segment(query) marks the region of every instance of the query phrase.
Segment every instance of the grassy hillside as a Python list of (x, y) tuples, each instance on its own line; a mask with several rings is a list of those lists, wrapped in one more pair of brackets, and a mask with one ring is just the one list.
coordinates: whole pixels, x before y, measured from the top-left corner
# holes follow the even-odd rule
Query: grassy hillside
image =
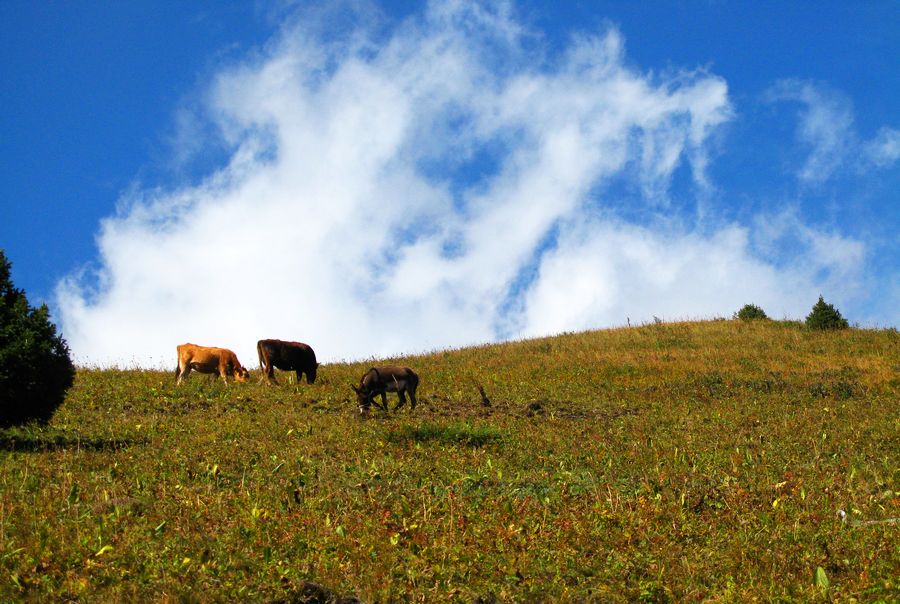
[[(368, 601), (520, 601), (528, 599), (624, 601), (891, 600), (900, 597), (900, 526), (889, 520), (900, 516), (900, 335), (894, 330), (814, 333), (790, 323), (721, 321), (662, 325), (577, 334), (400, 359), (421, 374), (419, 408), (359, 418), (350, 387), (370, 364), (325, 365), (316, 384), (269, 386), (254, 384), (224, 387), (196, 374), (178, 389), (170, 372), (82, 371), (50, 427), (0, 431), (0, 600), (167, 601), (290, 601), (313, 591), (307, 581)], [(482, 383), (491, 403), (484, 405), (474, 383)]]

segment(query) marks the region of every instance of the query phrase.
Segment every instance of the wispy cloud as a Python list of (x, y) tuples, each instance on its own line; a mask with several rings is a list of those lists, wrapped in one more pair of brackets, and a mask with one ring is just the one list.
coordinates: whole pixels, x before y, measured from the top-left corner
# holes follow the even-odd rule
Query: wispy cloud
[(900, 130), (887, 127), (883, 127), (873, 139), (864, 145), (865, 156), (871, 163), (880, 168), (886, 168), (890, 167), (900, 159)]
[[(398, 24), (361, 25), (372, 20), (350, 18), (342, 29), (325, 19), (292, 18), (264, 53), (217, 74), (202, 111), (232, 149), (229, 163), (199, 185), (168, 191), (135, 191), (123, 199), (121, 212), (103, 222), (98, 237), (100, 269), (60, 283), (57, 298), (64, 332), (78, 360), (90, 363), (171, 364), (175, 344), (187, 341), (232, 347), (249, 365), (257, 338), (278, 337), (308, 341), (324, 359), (383, 355), (571, 329), (646, 320), (655, 315), (673, 318), (721, 315), (753, 299), (792, 314), (819, 290), (821, 265), (778, 266), (757, 256), (745, 227), (724, 225), (707, 233), (662, 231), (650, 225), (628, 225), (608, 216), (597, 186), (612, 178), (632, 178), (651, 214), (679, 166), (688, 166), (698, 188), (707, 187), (708, 138), (732, 116), (725, 80), (704, 72), (685, 71), (667, 79), (644, 74), (626, 65), (624, 41), (616, 28), (573, 37), (564, 53), (551, 57), (509, 6), (436, 2), (423, 14)], [(813, 164), (834, 170), (827, 135), (810, 126), (810, 136), (826, 149)]]
[(805, 162), (798, 172), (798, 178), (803, 182), (810, 184), (819, 184), (828, 180), (850, 156), (849, 151), (856, 144), (854, 126), (854, 114), (852, 104), (844, 94), (824, 86), (801, 80), (785, 80), (779, 82), (770, 89), (765, 97), (771, 102), (793, 101), (801, 104), (796, 135), (808, 153)]
[(847, 95), (824, 84), (795, 79), (779, 81), (766, 92), (765, 99), (770, 102), (795, 102), (800, 104), (796, 134), (796, 138), (806, 151), (805, 159), (797, 172), (797, 177), (802, 183), (810, 185), (821, 185), (843, 170), (859, 173), (891, 167), (900, 157), (900, 131), (889, 127), (882, 127), (872, 140), (862, 140), (855, 126), (855, 114), (852, 102)]

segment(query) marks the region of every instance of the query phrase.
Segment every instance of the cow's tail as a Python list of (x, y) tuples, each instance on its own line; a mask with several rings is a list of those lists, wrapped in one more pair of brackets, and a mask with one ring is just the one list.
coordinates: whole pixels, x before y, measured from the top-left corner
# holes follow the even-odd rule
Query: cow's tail
[(264, 381), (267, 383), (271, 383), (271, 377), (269, 374), (269, 358), (266, 352), (266, 347), (263, 341), (259, 340), (257, 345), (258, 357), (261, 373), (260, 384)]
[(257, 345), (259, 363), (262, 370), (265, 371), (266, 367), (266, 359), (264, 351), (264, 347), (262, 341), (259, 341)]

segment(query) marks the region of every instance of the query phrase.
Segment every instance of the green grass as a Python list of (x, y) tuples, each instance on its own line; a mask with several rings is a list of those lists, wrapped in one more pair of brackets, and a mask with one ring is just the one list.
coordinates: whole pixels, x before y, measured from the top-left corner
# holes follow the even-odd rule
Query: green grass
[[(420, 374), (419, 407), (359, 418), (351, 386), (371, 363), (323, 365), (316, 385), (222, 385), (194, 375), (178, 389), (170, 372), (80, 370), (75, 386), (49, 426), (0, 430), (0, 601), (290, 601), (308, 581), (369, 601), (526, 601), (892, 601), (900, 597), (900, 525), (858, 522), (900, 517), (900, 335), (894, 330), (813, 333), (791, 323), (716, 321), (590, 332), (399, 359)], [(483, 405), (476, 383), (483, 385), (491, 404)]]

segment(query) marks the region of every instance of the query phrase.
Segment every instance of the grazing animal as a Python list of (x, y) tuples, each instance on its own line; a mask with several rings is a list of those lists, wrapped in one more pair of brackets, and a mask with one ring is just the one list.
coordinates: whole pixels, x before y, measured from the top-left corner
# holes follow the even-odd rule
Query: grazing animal
[(406, 402), (406, 396), (408, 392), (413, 410), (417, 403), (415, 394), (419, 381), (418, 375), (408, 367), (390, 366), (372, 367), (362, 376), (359, 387), (351, 386), (357, 394), (358, 405), (361, 413), (367, 411), (372, 403), (376, 404), (373, 398), (377, 395), (381, 395), (381, 403), (380, 408), (387, 411), (387, 403), (386, 392), (396, 392), (399, 400), (395, 410), (403, 406)]
[(318, 364), (313, 349), (305, 343), (286, 341), (274, 339), (258, 340), (257, 347), (260, 365), (263, 371), (263, 376), (260, 381), (265, 378), (268, 383), (278, 383), (274, 373), (275, 368), (286, 371), (295, 371), (298, 385), (300, 383), (302, 374), (306, 375), (307, 383), (311, 384), (315, 382)]
[(233, 376), (236, 382), (246, 382), (249, 377), (249, 371), (241, 365), (235, 353), (228, 349), (213, 347), (206, 347), (188, 343), (177, 346), (178, 365), (175, 371), (176, 384), (180, 384), (184, 378), (188, 376), (192, 370), (202, 373), (213, 374), (218, 374), (227, 386), (227, 376)]

